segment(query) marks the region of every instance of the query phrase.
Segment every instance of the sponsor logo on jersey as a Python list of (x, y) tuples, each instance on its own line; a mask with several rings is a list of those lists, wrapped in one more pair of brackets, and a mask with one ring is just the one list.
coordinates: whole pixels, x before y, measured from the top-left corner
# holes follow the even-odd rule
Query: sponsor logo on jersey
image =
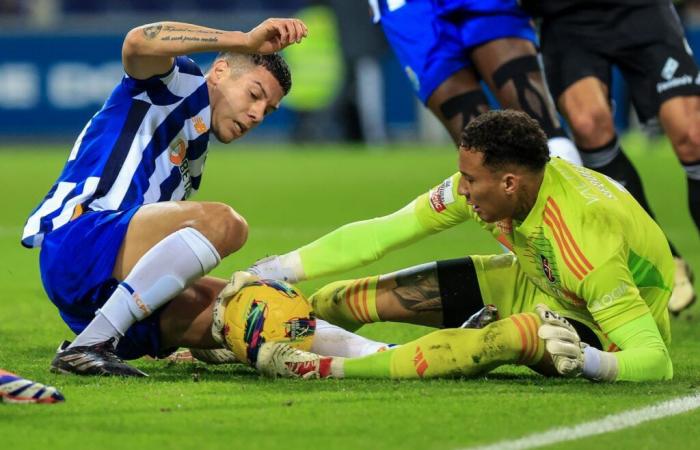
[(195, 131), (199, 134), (201, 134), (205, 133), (208, 129), (202, 118), (199, 116), (195, 116), (192, 120)]
[(667, 81), (672, 79), (675, 73), (679, 66), (678, 61), (671, 57), (669, 57), (663, 67), (661, 71), (661, 76)]
[(454, 202), (454, 196), (452, 192), (452, 179), (448, 178), (437, 187), (430, 192), (429, 197), (430, 206), (435, 212), (440, 213), (446, 209), (448, 205)]
[(180, 166), (183, 162), (185, 160), (187, 148), (182, 138), (178, 138), (170, 147), (169, 152), (169, 157), (170, 161), (173, 165)]
[(618, 286), (608, 293), (604, 294), (601, 298), (593, 300), (590, 304), (589, 311), (592, 313), (596, 312), (611, 306), (614, 302), (620, 298), (627, 292), (628, 286), (623, 280)]
[(187, 158), (184, 158), (183, 162), (179, 167), (180, 174), (184, 184), (185, 195), (184, 196), (185, 199), (189, 197), (192, 191), (192, 187), (191, 176), (189, 170), (189, 163)]

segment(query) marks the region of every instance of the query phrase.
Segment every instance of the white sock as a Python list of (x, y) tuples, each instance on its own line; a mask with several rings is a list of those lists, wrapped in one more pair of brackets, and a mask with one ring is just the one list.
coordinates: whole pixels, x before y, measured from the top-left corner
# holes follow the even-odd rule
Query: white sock
[(389, 348), (389, 344), (384, 343), (371, 340), (353, 333), (334, 325), (320, 319), (316, 319), (316, 329), (311, 352), (325, 356), (336, 356), (349, 358), (364, 356), (375, 353), (384, 347)]
[(548, 145), (551, 157), (559, 157), (567, 161), (580, 166), (583, 165), (580, 155), (575, 145), (570, 139), (563, 137), (556, 137), (548, 140)]
[(221, 261), (218, 252), (205, 236), (193, 228), (185, 228), (169, 235), (144, 254), (139, 260), (123, 282), (116, 289), (83, 332), (78, 335), (70, 347), (92, 345), (104, 341), (112, 337), (120, 338), (134, 322), (144, 319), (177, 295), (194, 281), (212, 270)]

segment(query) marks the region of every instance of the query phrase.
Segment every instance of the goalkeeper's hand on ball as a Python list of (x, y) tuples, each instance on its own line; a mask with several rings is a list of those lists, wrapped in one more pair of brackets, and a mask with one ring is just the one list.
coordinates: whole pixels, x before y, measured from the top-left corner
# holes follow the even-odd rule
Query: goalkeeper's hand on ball
[(540, 304), (536, 306), (536, 311), (542, 321), (538, 331), (538, 336), (544, 340), (547, 352), (551, 355), (552, 360), (557, 373), (565, 377), (575, 377), (581, 375), (584, 364), (584, 349), (587, 345), (580, 341), (578, 334), (571, 324), (564, 318), (553, 312), (546, 305)]
[(242, 289), (260, 280), (260, 277), (247, 271), (237, 271), (233, 273), (228, 284), (222, 289), (214, 303), (212, 327), (211, 331), (214, 339), (219, 344), (224, 345), (223, 329), (225, 324), (224, 315), (228, 302)]
[(266, 279), (281, 280), (290, 283), (296, 283), (303, 278), (302, 273), (301, 264), (297, 252), (293, 252), (289, 254), (280, 256), (274, 255), (263, 258), (255, 262), (248, 270), (251, 273), (258, 276), (262, 279)]

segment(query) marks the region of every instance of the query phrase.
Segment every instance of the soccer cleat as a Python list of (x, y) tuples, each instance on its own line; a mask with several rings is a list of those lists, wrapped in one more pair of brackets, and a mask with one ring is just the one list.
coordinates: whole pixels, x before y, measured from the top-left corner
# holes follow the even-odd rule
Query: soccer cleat
[(55, 356), (51, 364), (51, 371), (57, 373), (83, 375), (118, 376), (133, 377), (147, 377), (147, 374), (127, 364), (115, 354), (115, 338), (111, 338), (104, 342), (92, 345), (69, 348), (70, 342), (65, 340), (59, 347)]
[(499, 315), (497, 307), (494, 305), (490, 304), (485, 306), (481, 309), (475, 313), (460, 326), (460, 328), (473, 328), (478, 329), (483, 328), (493, 322), (499, 320)]
[(691, 269), (687, 262), (681, 258), (675, 257), (674, 259), (676, 268), (675, 273), (673, 290), (669, 301), (668, 308), (672, 314), (677, 315), (685, 309), (691, 306), (696, 300), (696, 294), (693, 285), (694, 277)]
[(325, 357), (309, 352), (296, 349), (282, 342), (265, 343), (260, 347), (256, 364), (258, 371), (265, 376), (272, 378), (280, 377), (289, 378), (301, 378), (305, 379), (320, 378), (327, 378), (331, 376), (330, 371), (333, 358), (329, 357)]
[(26, 379), (10, 372), (0, 369), (0, 401), (7, 403), (57, 403), (65, 400), (62, 394), (56, 388)]

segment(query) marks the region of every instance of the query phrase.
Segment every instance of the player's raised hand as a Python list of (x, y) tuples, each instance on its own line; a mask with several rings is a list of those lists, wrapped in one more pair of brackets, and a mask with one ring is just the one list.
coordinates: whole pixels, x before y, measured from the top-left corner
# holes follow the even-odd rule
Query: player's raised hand
[(308, 29), (304, 23), (298, 19), (276, 18), (271, 18), (266, 20), (246, 34), (246, 43), (249, 53), (256, 53), (267, 54), (276, 52), (294, 43), (298, 43), (308, 35)]

